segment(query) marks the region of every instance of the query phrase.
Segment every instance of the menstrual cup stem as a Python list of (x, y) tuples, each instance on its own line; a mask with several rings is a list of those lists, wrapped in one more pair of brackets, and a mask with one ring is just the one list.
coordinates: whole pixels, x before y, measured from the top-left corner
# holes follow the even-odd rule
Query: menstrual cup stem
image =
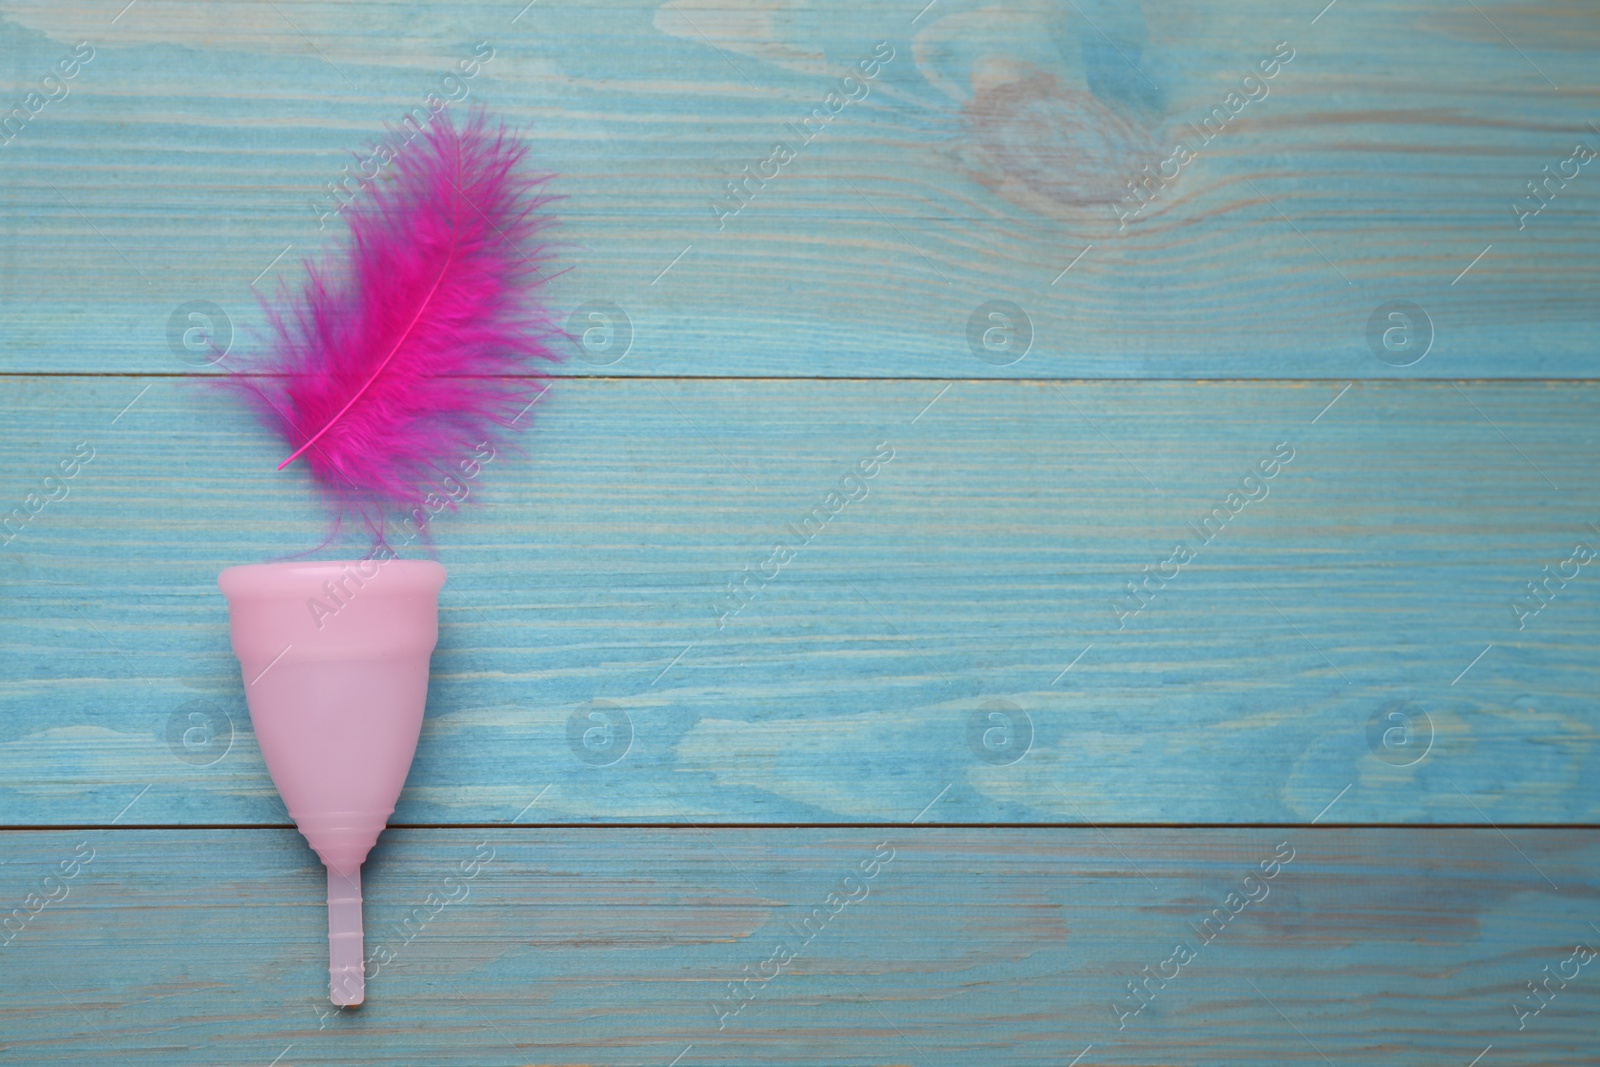
[(364, 952), (362, 922), (362, 900), (360, 886), (360, 867), (354, 867), (344, 874), (329, 866), (327, 870), (328, 891), (330, 999), (333, 1004), (341, 1006), (360, 1005), (364, 999)]

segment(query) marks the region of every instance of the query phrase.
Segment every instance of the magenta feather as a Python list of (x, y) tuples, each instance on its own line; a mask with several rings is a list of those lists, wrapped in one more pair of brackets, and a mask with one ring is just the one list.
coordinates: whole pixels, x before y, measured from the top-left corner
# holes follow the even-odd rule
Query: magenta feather
[(492, 128), (479, 110), (459, 130), (444, 111), (407, 144), (399, 130), (390, 141), (401, 144), (391, 164), (347, 208), (351, 237), (341, 256), (319, 265), (307, 261), (308, 283), (286, 311), (267, 309), (276, 339), (272, 354), (238, 367), (232, 381), (293, 451), (281, 467), (304, 457), (318, 483), (338, 503), (340, 514), (361, 513), (381, 543), (386, 512), (414, 512), (430, 499), (449, 499), (439, 487), (468, 469), (474, 449), (486, 441), (498, 443), (542, 392), (537, 366), (561, 358), (552, 342), (563, 335), (534, 297), (551, 253), (532, 239), (553, 220), (539, 210), (553, 198), (540, 190), (547, 179), (522, 173), (525, 149), (502, 125)]

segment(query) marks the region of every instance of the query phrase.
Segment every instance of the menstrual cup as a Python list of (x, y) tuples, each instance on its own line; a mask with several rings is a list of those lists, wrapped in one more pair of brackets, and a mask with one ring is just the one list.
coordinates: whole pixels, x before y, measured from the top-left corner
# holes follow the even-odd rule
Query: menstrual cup
[(359, 870), (392, 812), (412, 762), (423, 719), (431, 654), (437, 642), (437, 596), (445, 580), (445, 568), (431, 561), (369, 559), (356, 561), (248, 565), (226, 569), (218, 580), (229, 605), (232, 646), (240, 662), (251, 720), (269, 771), (292, 819), (327, 869), (331, 1001), (338, 1006), (360, 1005), (364, 998), (364, 960)]

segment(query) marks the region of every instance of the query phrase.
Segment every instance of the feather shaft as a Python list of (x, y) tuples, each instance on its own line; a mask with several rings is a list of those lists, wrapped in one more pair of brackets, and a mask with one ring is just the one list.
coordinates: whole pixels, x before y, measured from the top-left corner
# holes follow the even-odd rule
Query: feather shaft
[(264, 422), (292, 449), (279, 471), (302, 459), (341, 519), (352, 513), (363, 516), (377, 544), (383, 544), (386, 515), (407, 512), (419, 523), (466, 498), (458, 481), (484, 447), (501, 446), (544, 389), (538, 364), (562, 359), (564, 334), (537, 295), (551, 250), (534, 239), (553, 219), (539, 210), (554, 197), (541, 189), (548, 176), (528, 176), (521, 168), (527, 149), (511, 133), (476, 109), (461, 127), (442, 110), (415, 139), (406, 137), (387, 177), (348, 210), (349, 241), (325, 260), (306, 263), (308, 282), (295, 300), (280, 281), (278, 307), (266, 306), (276, 340), (272, 351), (244, 356), (229, 368), (226, 384), (246, 399)]
[(292, 454), (278, 465), (277, 470), (282, 470), (310, 448), (338, 422), (367, 392), (391, 361), (410, 335), (433, 299), (454, 257), (455, 245), (453, 241), (451, 252), (429, 292), (420, 305), (402, 336), (362, 386), (327, 423)]

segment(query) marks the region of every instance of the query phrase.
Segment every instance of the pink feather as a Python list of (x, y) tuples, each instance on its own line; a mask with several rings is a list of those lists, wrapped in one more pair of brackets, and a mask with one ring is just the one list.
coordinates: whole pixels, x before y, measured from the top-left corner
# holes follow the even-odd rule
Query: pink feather
[(447, 475), (459, 480), (478, 444), (499, 441), (542, 392), (537, 366), (562, 358), (550, 342), (563, 335), (533, 298), (550, 250), (531, 241), (553, 219), (539, 211), (552, 197), (539, 191), (548, 176), (530, 177), (520, 171), (526, 148), (477, 110), (459, 131), (444, 111), (417, 137), (400, 147), (390, 166), (348, 207), (350, 240), (340, 256), (320, 266), (309, 262), (306, 289), (285, 313), (267, 309), (277, 341), (271, 354), (236, 368), (231, 380), (293, 451), (278, 469), (304, 457), (318, 483), (339, 504), (339, 514), (361, 513), (381, 544), (385, 514), (393, 509), (415, 513), (430, 497), (447, 499), (440, 487)]

